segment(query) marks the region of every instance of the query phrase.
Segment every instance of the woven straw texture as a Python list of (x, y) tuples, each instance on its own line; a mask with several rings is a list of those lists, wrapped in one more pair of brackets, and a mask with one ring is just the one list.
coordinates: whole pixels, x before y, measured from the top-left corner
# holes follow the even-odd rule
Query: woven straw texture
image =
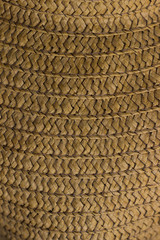
[(15, 240), (125, 240), (160, 240), (160, 81), (160, 0), (0, 0), (0, 239)]

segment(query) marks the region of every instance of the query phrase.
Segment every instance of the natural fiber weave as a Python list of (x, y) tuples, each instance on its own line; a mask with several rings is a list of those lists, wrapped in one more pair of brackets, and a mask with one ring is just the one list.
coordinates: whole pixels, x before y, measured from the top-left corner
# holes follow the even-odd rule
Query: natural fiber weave
[(160, 234), (160, 85), (160, 0), (0, 0), (0, 239), (15, 240), (31, 239), (38, 240), (127, 240), (160, 240)]

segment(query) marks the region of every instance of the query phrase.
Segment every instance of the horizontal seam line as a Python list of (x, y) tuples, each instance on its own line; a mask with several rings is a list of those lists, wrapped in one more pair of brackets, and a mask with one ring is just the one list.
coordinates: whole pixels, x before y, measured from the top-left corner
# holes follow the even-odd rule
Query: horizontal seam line
[[(107, 233), (109, 229), (109, 232), (115, 230), (115, 229), (124, 228), (124, 227), (129, 225), (140, 221), (144, 219), (154, 219), (152, 218), (160, 216), (160, 214), (158, 213), (148, 217), (147, 215), (147, 217), (139, 218), (138, 219), (134, 221), (130, 221), (125, 224), (118, 226), (101, 230), (94, 231), (96, 230), (91, 231), (87, 231), (83, 230), (79, 231), (69, 231), (53, 230), (48, 229), (50, 228), (45, 228), (34, 226), (31, 222), (30, 220), (30, 223), (32, 224), (28, 224), (23, 221), (20, 221), (18, 220), (19, 223), (23, 224), (29, 228), (38, 229), (42, 230), (43, 231), (47, 231), (55, 233), (66, 234), (66, 235), (70, 233), (70, 234), (72, 233), (76, 234), (75, 233), (79, 234), (86, 233), (103, 233), (101, 232)], [(1, 214), (7, 218), (11, 219), (13, 221), (17, 221), (17, 220), (12, 218), (12, 217), (4, 215), (5, 214)], [(115, 225), (115, 224), (116, 223), (112, 224)], [(103, 221), (104, 223), (104, 220)]]
[[(149, 170), (154, 169), (151, 171), (158, 170), (160, 166), (160, 164), (158, 163), (154, 165), (152, 164), (151, 166), (147, 167), (140, 168), (136, 168), (129, 170), (120, 171), (107, 173), (97, 174), (77, 174), (75, 175), (67, 174), (64, 176), (60, 175), (62, 174), (56, 174), (58, 175), (53, 174), (41, 173), (37, 171), (22, 169), (13, 168), (12, 166), (5, 166), (4, 164), (0, 164), (1, 168), (1, 173), (4, 171), (6, 175), (11, 170), (12, 173), (20, 172), (21, 173), (26, 173), (28, 177), (27, 177), (29, 180), (30, 174), (35, 176), (36, 178), (37, 176), (43, 179), (45, 179), (45, 178), (50, 180), (51, 179), (62, 179), (62, 181), (66, 179), (69, 181), (74, 180), (82, 181), (83, 180), (97, 180), (102, 179), (100, 180), (106, 179), (104, 180), (112, 178), (113, 179), (121, 177), (130, 177), (136, 175), (145, 173), (150, 172), (145, 170)], [(7, 172), (4, 170), (5, 168), (7, 171)]]
[[(150, 91), (152, 89), (156, 89), (156, 86), (160, 86), (160, 84), (157, 80), (157, 82), (149, 81), (151, 82), (153, 86), (146, 88), (144, 87), (134, 91), (130, 91), (126, 92), (120, 91), (116, 93), (110, 94), (85, 94), (81, 95), (75, 94), (65, 94), (51, 93), (48, 91), (47, 93), (47, 89), (45, 92), (42, 92), (34, 90), (29, 90), (30, 86), (27, 88), (22, 87), (18, 87), (14, 85), (11, 85), (9, 81), (8, 81), (9, 83), (4, 84), (2, 79), (0, 79), (0, 85), (5, 87), (7, 90), (8, 88), (14, 91), (16, 90), (19, 91), (26, 93), (35, 94), (39, 96), (56, 97), (56, 96), (61, 97), (74, 97), (79, 98), (83, 97), (87, 99), (88, 97), (90, 98), (103, 97), (109, 97), (114, 95), (116, 97), (120, 95), (121, 96), (125, 95), (134, 94), (145, 91), (146, 90)], [(105, 87), (103, 85), (103, 90), (106, 89), (106, 91), (110, 91)], [(129, 87), (133, 89), (133, 85), (132, 87), (128, 82)], [(85, 88), (84, 86), (85, 91), (89, 91)], [(23, 85), (25, 85), (25, 82), (23, 82)], [(39, 88), (41, 87), (37, 84)], [(72, 90), (72, 88), (69, 89)], [(99, 90), (102, 91), (102, 89)], [(148, 80), (150, 80), (149, 78)], [(14, 83), (13, 81), (12, 83)], [(14, 77), (13, 78), (14, 80)], [(146, 84), (147, 86), (147, 83)]]
[(64, 57), (73, 58), (79, 58), (83, 57), (85, 58), (90, 57), (97, 58), (106, 56), (119, 56), (127, 54), (131, 54), (136, 53), (141, 51), (150, 50), (150, 49), (158, 47), (160, 44), (160, 43), (158, 43), (154, 45), (148, 45), (142, 48), (127, 48), (130, 50), (109, 51), (111, 52), (105, 53), (101, 52), (103, 53), (84, 54), (76, 54), (74, 53), (60, 54), (49, 51), (43, 50), (39, 50), (29, 47), (31, 48), (24, 46), (20, 46), (19, 43), (15, 44), (11, 43), (7, 43), (3, 40), (0, 39), (0, 45), (4, 46), (5, 45), (9, 46), (13, 46), (13, 48), (18, 48), (16, 49), (27, 51), (31, 53), (35, 53), (40, 55), (44, 54), (48, 56)]
[[(0, 62), (0, 66), (14, 70), (18, 70), (22, 72), (27, 72), (31, 73), (36, 74), (39, 76), (43, 76), (62, 77), (70, 78), (74, 77), (79, 78), (94, 78), (98, 76), (99, 78), (101, 77), (112, 76), (110, 77), (117, 76), (124, 76), (133, 74), (138, 73), (142, 73), (146, 71), (156, 69), (154, 68), (160, 67), (160, 64), (155, 64), (155, 65), (144, 68), (143, 68), (136, 70), (120, 73), (115, 74), (112, 72), (113, 73), (99, 74), (70, 74), (60, 73), (62, 72), (57, 73), (45, 72), (41, 70), (26, 69), (18, 66), (15, 65), (17, 64), (1, 63)], [(159, 63), (159, 60), (158, 61)]]
[[(69, 33), (65, 32), (61, 34), (58, 32), (50, 31), (48, 32), (44, 30), (40, 29), (40, 31), (38, 28), (38, 30), (32, 27), (27, 26), (19, 24), (17, 24), (6, 19), (0, 17), (1, 22), (2, 20), (10, 26), (11, 25), (12, 25), (16, 28), (23, 28), (27, 30), (30, 28), (35, 32), (34, 34), (38, 32), (41, 32), (47, 34), (53, 35), (57, 35), (61, 37), (65, 36), (72, 37), (77, 37), (77, 36), (93, 38), (100, 37), (104, 37), (117, 36), (126, 34), (130, 34), (130, 33), (134, 34), (138, 32), (144, 32), (146, 30), (151, 30), (155, 27), (159, 25), (160, 25), (160, 21), (159, 21), (156, 23), (154, 23), (143, 28), (136, 28), (137, 31), (123, 31), (118, 33), (114, 32), (116, 33), (105, 34), (101, 35), (102, 34), (97, 34), (97, 35), (93, 33), (88, 35), (82, 33), (81, 35), (80, 33), (74, 34), (70, 34), (69, 36)], [(2, 24), (4, 24), (3, 21)]]
[[(154, 184), (142, 186), (137, 188), (131, 188), (126, 190), (110, 191), (109, 191), (105, 193), (103, 191), (103, 193), (81, 194), (76, 195), (74, 194), (58, 194), (52, 193), (54, 194), (50, 194), (47, 192), (40, 191), (34, 190), (30, 190), (22, 188), (21, 189), (17, 186), (1, 183), (6, 189), (11, 188), (9, 189), (14, 189), (17, 193), (17, 191), (22, 192), (22, 193), (26, 191), (27, 192), (31, 194), (33, 193), (35, 197), (35, 194), (43, 195), (47, 195), (48, 196), (48, 200), (52, 195), (55, 198), (60, 199), (58, 198), (73, 199), (79, 199), (100, 198), (109, 198), (115, 196), (119, 196), (123, 194), (123, 193), (127, 194), (134, 193), (137, 191), (141, 191), (145, 190), (149, 188), (150, 189), (160, 186), (159, 182)], [(110, 194), (112, 195), (109, 195)]]
[[(76, 17), (93, 18), (98, 18), (98, 16), (102, 17), (109, 16), (109, 17), (112, 16), (122, 16), (122, 14), (125, 15), (129, 15), (134, 14), (138, 12), (138, 13), (145, 9), (148, 10), (150, 7), (152, 10), (152, 7), (160, 5), (158, 4), (160, 3), (154, 4), (148, 4), (148, 6), (140, 8), (139, 10), (131, 11), (126, 12), (128, 13), (123, 13), (124, 9), (125, 8), (122, 8), (122, 12), (121, 14), (115, 13), (117, 14), (104, 14), (100, 15), (96, 16), (98, 14), (96, 14), (92, 16), (85, 15), (79, 14), (81, 15), (75, 14), (70, 15), (68, 14), (62, 14), (64, 13), (59, 14), (55, 13), (56, 11), (55, 9), (55, 12), (50, 12), (39, 10), (32, 8), (27, 7), (27, 8), (20, 5), (17, 5), (17, 4), (2, 0), (4, 1), (2, 2), (9, 4), (13, 6), (16, 6), (23, 10), (28, 11), (34, 11), (39, 13), (43, 13), (47, 15), (47, 14), (52, 15), (52, 14), (54, 15), (63, 16), (67, 17), (65, 16), (72, 17), (70, 16)], [(100, 3), (98, 2), (104, 2), (102, 1), (83, 1), (86, 2), (96, 2)], [(49, 9), (48, 7), (47, 11)]]
[[(16, 149), (15, 147), (10, 147), (2, 145), (0, 145), (3, 149), (13, 150), (19, 153), (23, 153), (25, 154), (27, 153), (33, 156), (40, 156), (47, 157), (45, 156), (49, 157), (48, 156), (52, 158), (68, 158), (72, 159), (75, 158), (79, 158), (83, 157), (96, 159), (105, 157), (106, 155), (99, 155), (95, 156), (90, 154), (88, 156), (84, 154), (78, 155), (70, 155), (72, 156), (66, 155), (59, 155), (61, 154), (56, 155), (44, 153), (36, 153), (32, 151), (28, 151), (20, 149)], [(127, 152), (113, 154), (107, 155), (107, 159), (108, 158), (119, 156), (128, 155), (128, 154), (137, 153), (139, 154), (140, 152), (147, 151), (149, 149), (153, 150), (155, 149), (159, 149), (159, 144), (158, 144), (156, 145), (155, 145), (149, 148), (146, 147), (138, 151), (137, 150), (131, 151), (125, 151)]]
[[(157, 130), (157, 128), (159, 129), (158, 125), (157, 127), (148, 128), (144, 128), (140, 130), (130, 131), (127, 130), (126, 132), (122, 131), (121, 133), (108, 134), (102, 135), (97, 134), (87, 135), (77, 135), (71, 134), (73, 135), (65, 134), (47, 134), (40, 132), (26, 130), (21, 127), (19, 128), (14, 127), (16, 126), (10, 127), (5, 125), (7, 124), (1, 123), (0, 124), (0, 128), (3, 128), (15, 131), (20, 132), (24, 132), (24, 134), (26, 133), (29, 135), (38, 136), (46, 139), (50, 139), (53, 137), (55, 137), (55, 139), (68, 139), (66, 138), (73, 139), (90, 139), (88, 140), (95, 139), (106, 139), (112, 137), (119, 137), (128, 136), (132, 136), (143, 133), (150, 132)], [(157, 120), (157, 121), (159, 120), (160, 123), (160, 119)], [(144, 120), (143, 122), (145, 122)]]
[(114, 95), (115, 94), (98, 95), (99, 96), (95, 95), (91, 96), (92, 95), (87, 95), (87, 94), (83, 96), (72, 95), (66, 96), (67, 95), (51, 94), (45, 94), (33, 91), (28, 90), (24, 90), (17, 87), (9, 86), (0, 82), (1, 89), (12, 92), (24, 93), (25, 96), (26, 92), (28, 95), (32, 96), (36, 95), (37, 97), (41, 96), (50, 98), (55, 99), (61, 99), (63, 98), (68, 100), (68, 101), (73, 99), (77, 99), (78, 101), (82, 100), (82, 99), (86, 101), (89, 100), (102, 100), (107, 98), (112, 99), (117, 99), (117, 98), (133, 96), (136, 94), (139, 95), (156, 91), (156, 90), (160, 90), (160, 83), (157, 82), (154, 86), (148, 88), (130, 92), (126, 93), (121, 93)]
[[(42, 195), (54, 196), (59, 197), (65, 196), (66, 197), (86, 197), (86, 198), (91, 196), (95, 196), (97, 197), (98, 195), (103, 197), (106, 193), (107, 196), (109, 196), (108, 194), (113, 194), (111, 196), (117, 193), (118, 192), (124, 193), (126, 192), (128, 193), (132, 191), (139, 190), (143, 188), (146, 188), (155, 186), (159, 186), (160, 182), (154, 180), (154, 182), (157, 184), (146, 184), (146, 185), (142, 187), (143, 186), (136, 188), (138, 187), (134, 187), (127, 189), (128, 188), (121, 190), (115, 190), (113, 191), (109, 190), (105, 192), (105, 191), (98, 192), (98, 194), (95, 190), (95, 193), (85, 193), (79, 194), (71, 193), (73, 194), (59, 193), (54, 192), (52, 193), (48, 193), (51, 191), (45, 192), (47, 191), (41, 190), (42, 191), (35, 189), (33, 190), (21, 187), (17, 184), (17, 186), (14, 184), (3, 183), (2, 179), (0, 182), (1, 186), (5, 186), (9, 187), (13, 189), (19, 189), (19, 191), (24, 192), (34, 193), (34, 194), (38, 193)], [(89, 188), (87, 189), (91, 191)], [(156, 172), (158, 172), (157, 170)]]
[[(38, 116), (38, 117), (42, 116), (43, 118), (45, 117), (61, 119), (63, 118), (68, 120), (70, 119), (83, 120), (104, 119), (120, 118), (128, 116), (138, 115), (142, 113), (149, 112), (153, 111), (151, 110), (155, 110), (159, 111), (160, 107), (158, 106), (151, 108), (144, 109), (137, 112), (138, 111), (126, 112), (118, 112), (112, 115), (110, 114), (99, 115), (90, 115), (92, 116), (86, 115), (81, 115), (81, 117), (80, 117), (77, 115), (72, 114), (74, 115), (54, 114), (47, 114), (41, 113), (31, 110), (27, 110), (15, 107), (8, 107), (10, 106), (0, 104), (1, 109), (2, 108), (5, 108), (11, 110), (12, 110), (33, 116), (33, 114)], [(83, 116), (83, 119), (82, 118)]]
[[(160, 146), (158, 144), (157, 146), (143, 149), (144, 150), (136, 151), (132, 151), (121, 154), (117, 154), (108, 156), (83, 156), (83, 158), (89, 159), (93, 159), (90, 161), (97, 159), (103, 160), (104, 159), (108, 159), (117, 158), (132, 156), (140, 154), (147, 153), (147, 155), (149, 151), (154, 151), (160, 150)], [(33, 153), (25, 150), (21, 150), (13, 148), (14, 147), (10, 148), (6, 146), (0, 145), (0, 148), (6, 151), (6, 148), (9, 153), (9, 151), (13, 153), (26, 155), (30, 156), (30, 158), (35, 155), (50, 159), (52, 159), (55, 157), (51, 155), (53, 154), (47, 154)], [(74, 159), (76, 162), (77, 158), (79, 160), (81, 156), (72, 156), (70, 157), (69, 158), (70, 159), (69, 161)], [(68, 156), (63, 156), (64, 159), (61, 158), (57, 156), (56, 159), (66, 160), (66, 159), (68, 160)], [(15, 151), (12, 151), (13, 150)]]
[[(83, 214), (87, 216), (92, 215), (90, 216), (95, 216), (106, 215), (112, 213), (116, 211), (116, 212), (128, 210), (133, 209), (137, 209), (142, 206), (147, 205), (151, 206), (153, 202), (154, 203), (157, 203), (157, 200), (144, 203), (140, 204), (135, 204), (134, 206), (126, 207), (128, 208), (121, 207), (113, 210), (99, 211), (99, 213), (94, 212), (96, 211), (88, 212), (57, 212), (53, 212), (51, 213), (49, 209), (48, 211), (42, 208), (43, 209), (33, 208), (25, 206), (15, 203), (13, 203), (13, 201), (2, 199), (4, 198), (0, 198), (0, 202), (1, 201), (8, 203), (8, 205), (13, 205), (17, 207), (22, 209), (24, 208), (33, 212), (41, 212), (48, 213), (50, 215), (64, 215), (64, 217), (72, 216), (76, 217), (77, 215), (79, 216), (83, 216), (80, 214)], [(157, 196), (157, 198), (160, 197), (160, 196)], [(157, 188), (159, 187), (155, 187), (153, 188)], [(151, 200), (153, 198), (152, 196)]]
[(113, 56), (117, 56), (115, 57), (121, 58), (118, 56), (125, 55), (132, 55), (132, 54), (136, 55), (138, 51), (139, 52), (144, 53), (144, 51), (148, 52), (153, 49), (157, 49), (160, 45), (160, 43), (156, 44), (157, 45), (152, 45), (148, 47), (147, 46), (143, 48), (139, 48), (132, 51), (124, 51), (126, 52), (119, 51), (120, 54), (113, 53), (113, 54), (108, 53), (104, 54), (103, 53), (98, 55), (92, 54), (75, 55), (69, 54), (68, 55), (64, 54), (59, 54), (45, 53), (41, 51), (32, 51), (27, 49), (27, 51), (25, 51), (25, 48), (18, 46), (15, 44), (3, 43), (3, 41), (0, 41), (0, 46), (4, 47), (1, 49), (6, 49), (7, 46), (9, 46), (9, 48), (7, 48), (8, 52), (13, 49), (19, 50), (23, 54), (28, 52), (28, 54), (33, 53), (33, 54), (35, 53), (40, 56), (47, 56), (52, 57), (52, 56), (56, 58), (60, 57), (64, 58), (66, 57), (67, 59), (74, 58), (74, 59), (78, 58), (82, 58), (86, 59), (89, 58), (96, 59), (94, 58), (99, 58), (99, 59), (104, 57), (107, 58)]
[[(88, 141), (96, 139), (97, 140), (103, 140), (116, 138), (131, 137), (144, 135), (148, 133), (158, 132), (158, 131), (160, 128), (160, 127), (158, 127), (156, 128), (146, 129), (129, 133), (128, 132), (122, 133), (124, 134), (120, 134), (112, 135), (114, 134), (109, 135), (99, 136), (95, 135), (92, 139), (92, 136), (88, 137), (89, 136), (79, 136), (74, 138), (73, 136), (72, 136), (68, 138), (74, 140), (79, 139), (83, 140), (84, 139)], [(29, 132), (28, 137), (32, 135), (35, 136), (35, 140), (37, 136), (41, 138), (46, 140), (47, 138), (50, 142), (51, 138), (53, 140), (61, 139), (69, 141), (68, 140), (66, 137), (67, 136), (57, 136), (56, 134), (55, 138), (52, 138), (52, 136), (47, 136), (46, 138), (38, 134), (34, 134), (30, 133)], [(11, 127), (7, 127), (0, 124), (0, 129), (6, 129), (11, 132), (16, 132), (20, 134), (21, 134), (21, 129), (15, 129)], [(25, 134), (21, 136), (26, 136)], [(24, 132), (26, 132), (25, 130)]]
[(95, 33), (97, 34), (93, 33), (89, 34), (85, 33), (72, 33), (65, 31), (67, 32), (49, 31), (45, 30), (36, 28), (34, 27), (28, 26), (24, 24), (15, 23), (15, 22), (9, 20), (2, 17), (0, 17), (0, 20), (2, 20), (16, 26), (17, 25), (23, 27), (21, 28), (31, 29), (44, 33), (49, 33), (56, 34), (62, 36), (62, 35), (66, 36), (64, 35), (71, 36), (93, 36), (91, 37), (100, 36), (111, 36), (120, 35), (132, 32), (137, 32), (142, 31), (143, 28), (143, 31), (147, 29), (150, 29), (151, 27), (159, 25), (160, 22), (154, 23), (147, 26), (143, 27), (140, 28), (140, 27), (129, 30), (125, 30), (120, 32), (112, 33), (103, 33), (105, 34)]

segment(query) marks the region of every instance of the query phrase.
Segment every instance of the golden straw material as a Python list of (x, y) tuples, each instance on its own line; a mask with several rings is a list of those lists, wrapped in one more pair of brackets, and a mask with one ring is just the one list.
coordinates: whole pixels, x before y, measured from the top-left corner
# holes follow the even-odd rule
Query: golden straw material
[(151, 240), (160, 240), (160, 10), (160, 0), (0, 0), (0, 240)]

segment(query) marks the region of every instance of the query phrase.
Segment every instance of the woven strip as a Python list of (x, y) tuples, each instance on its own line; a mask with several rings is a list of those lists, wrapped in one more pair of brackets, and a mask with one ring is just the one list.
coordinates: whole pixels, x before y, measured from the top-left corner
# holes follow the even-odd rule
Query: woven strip
[(160, 153), (160, 0), (115, 0), (111, 1), (101, 0), (46, 0), (42, 1), (32, 0), (0, 0), (0, 240), (114, 240), (160, 240), (160, 170), (159, 165)]

